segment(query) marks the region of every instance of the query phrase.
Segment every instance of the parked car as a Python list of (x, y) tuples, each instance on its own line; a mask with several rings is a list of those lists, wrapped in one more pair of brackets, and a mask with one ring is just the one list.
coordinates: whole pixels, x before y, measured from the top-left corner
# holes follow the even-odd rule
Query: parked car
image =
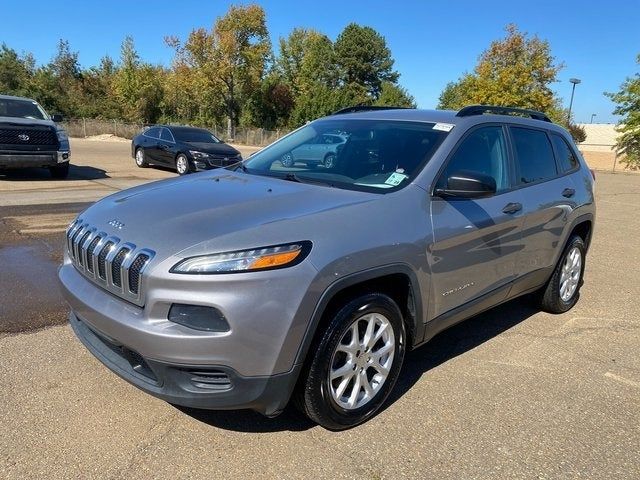
[(63, 120), (62, 115), (55, 115), (49, 116), (43, 108), (34, 100), (28, 98), (4, 95), (0, 95), (0, 170), (33, 167), (43, 167), (48, 168), (54, 178), (66, 178), (69, 172), (70, 150), (69, 139), (64, 129), (56, 123)]
[[(510, 299), (532, 292), (546, 312), (563, 313), (577, 303), (595, 220), (594, 179), (568, 133), (540, 112), (474, 105), (456, 112), (403, 109), (353, 109), (311, 122), (260, 151), (234, 169), (223, 169), (188, 179), (149, 184), (111, 195), (83, 211), (67, 231), (67, 245), (59, 276), (66, 299), (71, 306), (70, 323), (83, 344), (110, 369), (144, 391), (175, 404), (212, 409), (249, 408), (270, 416), (280, 413), (291, 398), (311, 419), (329, 429), (344, 429), (368, 420), (379, 411), (397, 380), (407, 351), (426, 343), (440, 331)], [(342, 131), (347, 138), (331, 168), (284, 167), (281, 158), (321, 134)]]
[(147, 129), (133, 138), (131, 152), (137, 166), (142, 168), (152, 165), (158, 165), (173, 168), (181, 175), (193, 172), (228, 166), (237, 163), (242, 160), (241, 153), (237, 150), (219, 139), (209, 131), (201, 128), (182, 126), (158, 125)]
[(291, 167), (298, 162), (302, 162), (308, 166), (321, 165), (327, 168), (333, 168), (339, 148), (346, 142), (347, 138), (345, 135), (326, 133), (317, 136), (281, 156), (281, 164), (285, 167)]

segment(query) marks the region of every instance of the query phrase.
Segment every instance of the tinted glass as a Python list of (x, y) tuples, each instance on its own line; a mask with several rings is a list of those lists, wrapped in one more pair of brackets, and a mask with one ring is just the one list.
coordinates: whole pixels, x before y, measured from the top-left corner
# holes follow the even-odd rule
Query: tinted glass
[(188, 143), (220, 143), (220, 140), (216, 137), (210, 132), (206, 130), (202, 129), (184, 128), (174, 128), (173, 130), (176, 140)]
[(493, 177), (496, 182), (496, 191), (502, 191), (509, 188), (509, 177), (507, 152), (503, 129), (499, 126), (489, 126), (476, 129), (464, 139), (451, 158), (438, 183), (438, 188), (446, 188), (447, 179), (453, 174), (463, 171), (478, 172)]
[(14, 99), (4, 99), (0, 98), (0, 116), (30, 119), (40, 119), (38, 120), (48, 119), (48, 117), (39, 105), (34, 101)]
[(557, 174), (557, 169), (551, 145), (545, 132), (538, 130), (534, 130), (512, 126), (511, 131), (513, 137), (516, 153), (516, 157), (519, 183), (523, 184), (535, 182), (555, 177)]
[(170, 131), (166, 128), (162, 128), (160, 136), (161, 139), (167, 141), (172, 142), (174, 141), (173, 136)]
[(578, 166), (578, 161), (572, 150), (564, 138), (556, 134), (552, 134), (551, 136), (560, 165), (563, 172), (570, 171)]
[(156, 127), (152, 127), (154, 128), (150, 128), (144, 132), (144, 135), (148, 137), (155, 138), (159, 138), (160, 132), (160, 128)]
[[(247, 173), (265, 175), (303, 182), (325, 184), (340, 188), (380, 192), (386, 190), (406, 186), (428, 161), (448, 133), (433, 129), (434, 123), (396, 121), (331, 119), (312, 122), (252, 156), (245, 164)], [(310, 141), (331, 139), (334, 143), (322, 146), (336, 158), (331, 163), (318, 165), (318, 148), (309, 148)]]

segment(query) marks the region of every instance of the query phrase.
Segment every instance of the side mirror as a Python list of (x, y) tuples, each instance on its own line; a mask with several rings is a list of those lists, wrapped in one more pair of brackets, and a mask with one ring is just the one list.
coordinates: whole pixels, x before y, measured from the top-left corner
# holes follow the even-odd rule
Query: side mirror
[(494, 178), (488, 175), (479, 172), (467, 171), (458, 171), (448, 177), (445, 186), (436, 188), (434, 193), (438, 196), (443, 197), (474, 198), (478, 198), (490, 196), (496, 194), (496, 183)]
[(55, 114), (51, 115), (51, 120), (56, 123), (61, 122), (65, 119), (64, 118), (61, 114)]

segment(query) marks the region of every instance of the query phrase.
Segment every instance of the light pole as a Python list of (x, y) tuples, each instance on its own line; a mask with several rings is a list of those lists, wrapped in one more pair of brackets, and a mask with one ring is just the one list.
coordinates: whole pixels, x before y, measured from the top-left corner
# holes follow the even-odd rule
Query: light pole
[(594, 112), (591, 116), (590, 124), (591, 123), (593, 123), (593, 120), (595, 116), (597, 116), (596, 112), (595, 114)]
[(571, 78), (570, 77), (569, 82), (573, 84), (572, 89), (571, 97), (568, 114), (568, 123), (570, 123), (571, 119), (571, 114), (573, 99), (574, 98), (575, 86), (580, 83), (581, 83), (581, 80), (576, 78)]

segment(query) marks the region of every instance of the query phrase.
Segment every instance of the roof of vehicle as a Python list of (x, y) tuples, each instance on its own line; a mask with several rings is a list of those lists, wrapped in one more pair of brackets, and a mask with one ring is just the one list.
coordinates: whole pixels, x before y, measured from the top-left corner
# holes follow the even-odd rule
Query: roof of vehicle
[(160, 124), (157, 124), (153, 125), (149, 125), (146, 129), (153, 128), (158, 128), (162, 127), (167, 128), (171, 130), (191, 130), (204, 131), (210, 133), (211, 133), (208, 129), (201, 127), (196, 127), (185, 125), (174, 125)]
[[(550, 122), (543, 113), (527, 110), (488, 106), (469, 106), (459, 111), (451, 110), (434, 110), (403, 108), (391, 108), (387, 109), (379, 107), (369, 110), (365, 107), (355, 107), (353, 113), (346, 108), (342, 113), (338, 112), (325, 118), (335, 119), (339, 118), (379, 120), (411, 121), (437, 123), (444, 123), (456, 125), (495, 122), (504, 122), (508, 120), (513, 123), (517, 123), (556, 130), (564, 130), (561, 126)], [(507, 114), (507, 110), (516, 113), (530, 112), (535, 118)], [(499, 110), (504, 110), (504, 114)]]
[(0, 94), (0, 99), (16, 100), (20, 100), (34, 102), (36, 101), (32, 99), (27, 97), (14, 96)]

